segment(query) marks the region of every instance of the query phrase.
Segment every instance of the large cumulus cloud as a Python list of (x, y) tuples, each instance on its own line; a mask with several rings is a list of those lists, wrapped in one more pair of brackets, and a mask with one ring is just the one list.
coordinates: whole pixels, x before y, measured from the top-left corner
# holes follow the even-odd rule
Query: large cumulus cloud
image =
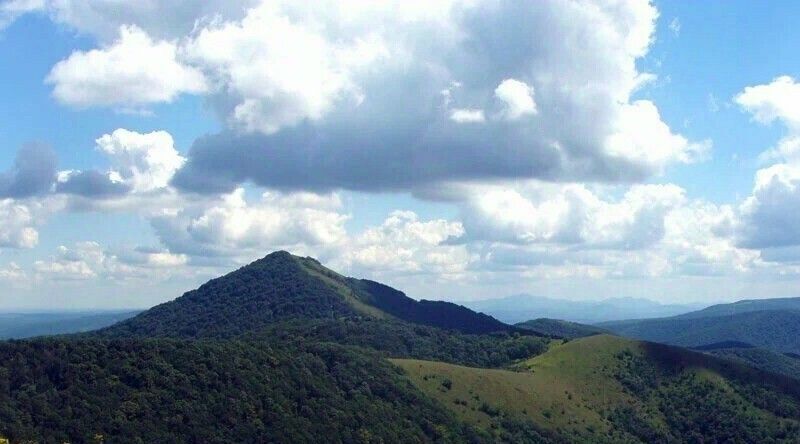
[[(129, 83), (125, 78), (141, 70), (107, 71), (102, 81), (115, 87), (92, 89), (91, 101), (79, 93), (78, 104), (126, 107), (143, 97), (146, 102), (169, 101), (182, 92), (204, 94), (228, 129), (196, 140), (174, 184), (181, 189), (206, 193), (230, 192), (244, 182), (280, 189), (330, 190), (339, 188), (359, 190), (409, 189), (442, 181), (508, 178), (535, 178), (554, 181), (632, 182), (657, 174), (672, 163), (694, 161), (709, 146), (690, 141), (668, 128), (652, 101), (632, 99), (637, 88), (653, 77), (636, 69), (636, 62), (647, 53), (653, 38), (657, 9), (646, 0), (592, 2), (564, 0), (549, 2), (477, 1), (419, 2), (238, 2), (221, 9), (216, 16), (185, 1), (178, 5), (177, 23), (171, 32), (152, 19), (160, 10), (151, 3), (135, 7), (100, 2), (49, 4), (44, 8), (59, 20), (109, 41), (110, 25), (123, 26), (109, 11), (128, 13), (137, 28), (122, 28), (123, 36), (135, 36), (144, 48), (161, 48), (169, 62), (148, 65), (147, 75)], [(88, 53), (76, 53), (59, 66), (69, 66), (69, 76), (51, 75), (55, 92), (75, 91), (94, 78), (82, 63), (90, 53), (96, 60), (111, 60), (124, 47), (125, 38)], [(153, 79), (172, 78), (189, 72), (192, 82), (177, 82), (172, 89), (149, 88), (153, 95), (122, 91), (126, 82), (139, 89)], [(184, 12), (195, 14), (190, 30)]]
[(752, 194), (741, 204), (740, 209), (742, 219), (739, 232), (739, 241), (741, 245), (751, 248), (784, 249), (780, 252), (774, 252), (769, 255), (777, 260), (800, 257), (798, 253), (788, 255), (785, 248), (800, 246), (800, 226), (797, 215), (800, 210), (800, 84), (790, 77), (782, 75), (769, 83), (745, 88), (734, 100), (758, 122), (762, 124), (768, 124), (778, 121), (786, 127), (786, 133), (775, 147), (764, 152), (760, 158), (768, 164), (756, 172)]

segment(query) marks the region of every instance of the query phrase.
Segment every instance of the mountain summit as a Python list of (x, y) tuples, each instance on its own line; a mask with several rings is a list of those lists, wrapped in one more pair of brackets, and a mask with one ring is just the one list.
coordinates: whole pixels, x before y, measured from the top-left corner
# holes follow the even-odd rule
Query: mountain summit
[(311, 319), (331, 319), (347, 317), (359, 317), (397, 320), (471, 333), (484, 333), (514, 329), (491, 317), (452, 303), (437, 301), (416, 301), (402, 292), (377, 282), (345, 277), (325, 267), (316, 259), (296, 256), (284, 251), (277, 251), (226, 275), (212, 280), (174, 300), (155, 307), (133, 318), (101, 331), (102, 335), (115, 336), (209, 337), (229, 337), (260, 330), (277, 321)]

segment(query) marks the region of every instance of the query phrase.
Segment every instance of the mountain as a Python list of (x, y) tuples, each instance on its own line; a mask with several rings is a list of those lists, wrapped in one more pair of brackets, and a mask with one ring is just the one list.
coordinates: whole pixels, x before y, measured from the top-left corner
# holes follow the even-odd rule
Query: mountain
[(720, 316), (727, 316), (758, 311), (789, 310), (793, 310), (800, 311), (800, 298), (772, 298), (769, 299), (743, 300), (731, 303), (713, 305), (703, 309), (682, 314), (676, 317), (684, 319)]
[(701, 351), (708, 354), (727, 359), (735, 360), (766, 371), (782, 374), (800, 380), (800, 356), (789, 353), (781, 353), (753, 346), (749, 344), (733, 341), (728, 341), (723, 343), (710, 344), (693, 348), (693, 350)]
[[(764, 310), (762, 311), (741, 311), (734, 314), (699, 316), (695, 313), (671, 318), (650, 319), (603, 323), (598, 325), (622, 336), (689, 347), (728, 341), (738, 341), (779, 352), (800, 353), (800, 311), (792, 310)], [(722, 310), (715, 310), (704, 313), (720, 313)]]
[(415, 301), (399, 291), (375, 282), (344, 277), (326, 268), (314, 259), (297, 257), (282, 251), (269, 255), (222, 277), (212, 280), (172, 301), (153, 308), (133, 318), (102, 331), (101, 334), (111, 337), (165, 337), (220, 338), (255, 332), (277, 322), (295, 319), (331, 319), (359, 317), (389, 320), (393, 319), (470, 333), (484, 333), (514, 329), (491, 317), (448, 302)]
[(589, 336), (597, 334), (608, 333), (608, 331), (599, 327), (555, 319), (540, 318), (515, 324), (516, 327), (532, 331), (545, 336), (570, 339)]
[(548, 352), (519, 363), (514, 369), (483, 369), (429, 361), (398, 359), (392, 360), (406, 371), (416, 386), (448, 408), (460, 419), (478, 429), (492, 434), (500, 441), (523, 442), (533, 436), (566, 442), (606, 443), (633, 442), (796, 442), (800, 432), (800, 392), (794, 380), (752, 369), (744, 365), (670, 346), (623, 339), (607, 335), (597, 335), (554, 346)]
[(18, 339), (39, 336), (65, 334), (90, 331), (105, 327), (134, 316), (140, 311), (127, 311), (87, 312), (54, 312), (32, 313), (0, 313), (0, 339)]
[(471, 309), (486, 313), (504, 322), (512, 324), (538, 318), (546, 318), (559, 319), (587, 324), (624, 319), (634, 319), (671, 316), (695, 310), (701, 307), (692, 305), (663, 305), (647, 299), (633, 298), (614, 298), (597, 301), (582, 301), (564, 300), (525, 294), (521, 294), (502, 298), (467, 302), (463, 303)]

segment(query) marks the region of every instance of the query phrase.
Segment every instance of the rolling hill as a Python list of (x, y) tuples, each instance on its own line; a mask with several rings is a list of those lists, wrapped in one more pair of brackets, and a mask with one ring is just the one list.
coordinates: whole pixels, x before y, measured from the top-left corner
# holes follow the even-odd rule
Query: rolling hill
[[(694, 313), (678, 317), (668, 318), (624, 321), (598, 324), (599, 326), (620, 335), (628, 337), (689, 347), (728, 341), (738, 341), (779, 352), (800, 353), (800, 310), (763, 310), (761, 311), (741, 311), (734, 314), (698, 316)], [(720, 313), (716, 309), (705, 313)]]
[(793, 380), (755, 370), (743, 365), (673, 347), (624, 339), (607, 335), (597, 335), (554, 346), (550, 351), (518, 364), (514, 370), (474, 368), (436, 362), (402, 359), (394, 360), (421, 390), (447, 407), (460, 419), (501, 439), (509, 437), (522, 443), (531, 433), (525, 434), (524, 423), (533, 424), (533, 431), (541, 436), (572, 442), (768, 442), (796, 442), (800, 432), (800, 392)]
[(589, 325), (555, 319), (541, 318), (515, 324), (516, 327), (535, 332), (539, 334), (552, 337), (569, 339), (594, 335), (596, 334), (609, 333), (604, 329)]

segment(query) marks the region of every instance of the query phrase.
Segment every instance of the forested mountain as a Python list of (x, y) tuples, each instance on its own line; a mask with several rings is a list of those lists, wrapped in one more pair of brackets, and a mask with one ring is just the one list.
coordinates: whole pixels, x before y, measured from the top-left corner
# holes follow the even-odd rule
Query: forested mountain
[(224, 276), (211, 281), (173, 301), (158, 306), (124, 322), (102, 331), (106, 337), (161, 337), (216, 338), (231, 337), (260, 330), (276, 322), (297, 319), (338, 319), (344, 317), (365, 317), (377, 319), (395, 319), (470, 333), (482, 333), (513, 330), (509, 326), (490, 317), (447, 302), (415, 301), (399, 291), (375, 282), (344, 277), (326, 268), (313, 258), (301, 258), (282, 251), (276, 252)]
[(608, 331), (599, 327), (556, 319), (540, 318), (514, 324), (516, 327), (535, 332), (542, 335), (560, 338), (566, 338), (568, 339), (589, 336), (604, 333), (608, 333)]
[[(694, 315), (669, 318), (637, 320), (599, 324), (599, 326), (622, 336), (689, 347), (728, 341), (738, 341), (780, 352), (800, 353), (800, 310), (765, 310), (763, 311), (742, 311), (734, 314), (699, 317)], [(718, 313), (721, 311), (714, 310), (706, 313)]]
[(733, 315), (758, 311), (771, 311), (775, 310), (782, 311), (787, 310), (796, 311), (800, 311), (800, 298), (772, 298), (768, 299), (743, 300), (731, 303), (713, 305), (703, 309), (690, 312), (676, 316), (675, 317), (683, 319)]
[(326, 344), (286, 347), (276, 344), (232, 341), (128, 340), (51, 340), (0, 343), (0, 434), (15, 443), (27, 442), (220, 443), (317, 443), (323, 436), (327, 442), (355, 443), (376, 442), (466, 442), (479, 440), (474, 432), (454, 419), (445, 409), (413, 388), (395, 366), (365, 350)]
[(278, 251), (171, 301), (96, 333), (0, 343), (0, 436), (16, 442), (289, 442), (377, 443), (400, 442), (540, 443), (585, 442), (797, 442), (800, 400), (795, 380), (682, 349), (600, 335), (566, 341), (550, 338), (560, 328), (561, 335), (596, 332), (590, 327), (546, 319), (547, 335), (512, 327), (454, 304), (414, 301), (398, 291), (376, 282), (342, 277), (313, 260)]
[(106, 327), (136, 315), (140, 311), (124, 311), (92, 312), (54, 312), (32, 313), (0, 313), (0, 339), (18, 339), (39, 336), (65, 334), (90, 331)]
[(800, 381), (800, 356), (790, 353), (782, 353), (753, 346), (749, 344), (736, 342), (715, 343), (693, 348), (695, 350), (723, 358), (738, 361), (760, 369), (789, 376), (794, 378)]

